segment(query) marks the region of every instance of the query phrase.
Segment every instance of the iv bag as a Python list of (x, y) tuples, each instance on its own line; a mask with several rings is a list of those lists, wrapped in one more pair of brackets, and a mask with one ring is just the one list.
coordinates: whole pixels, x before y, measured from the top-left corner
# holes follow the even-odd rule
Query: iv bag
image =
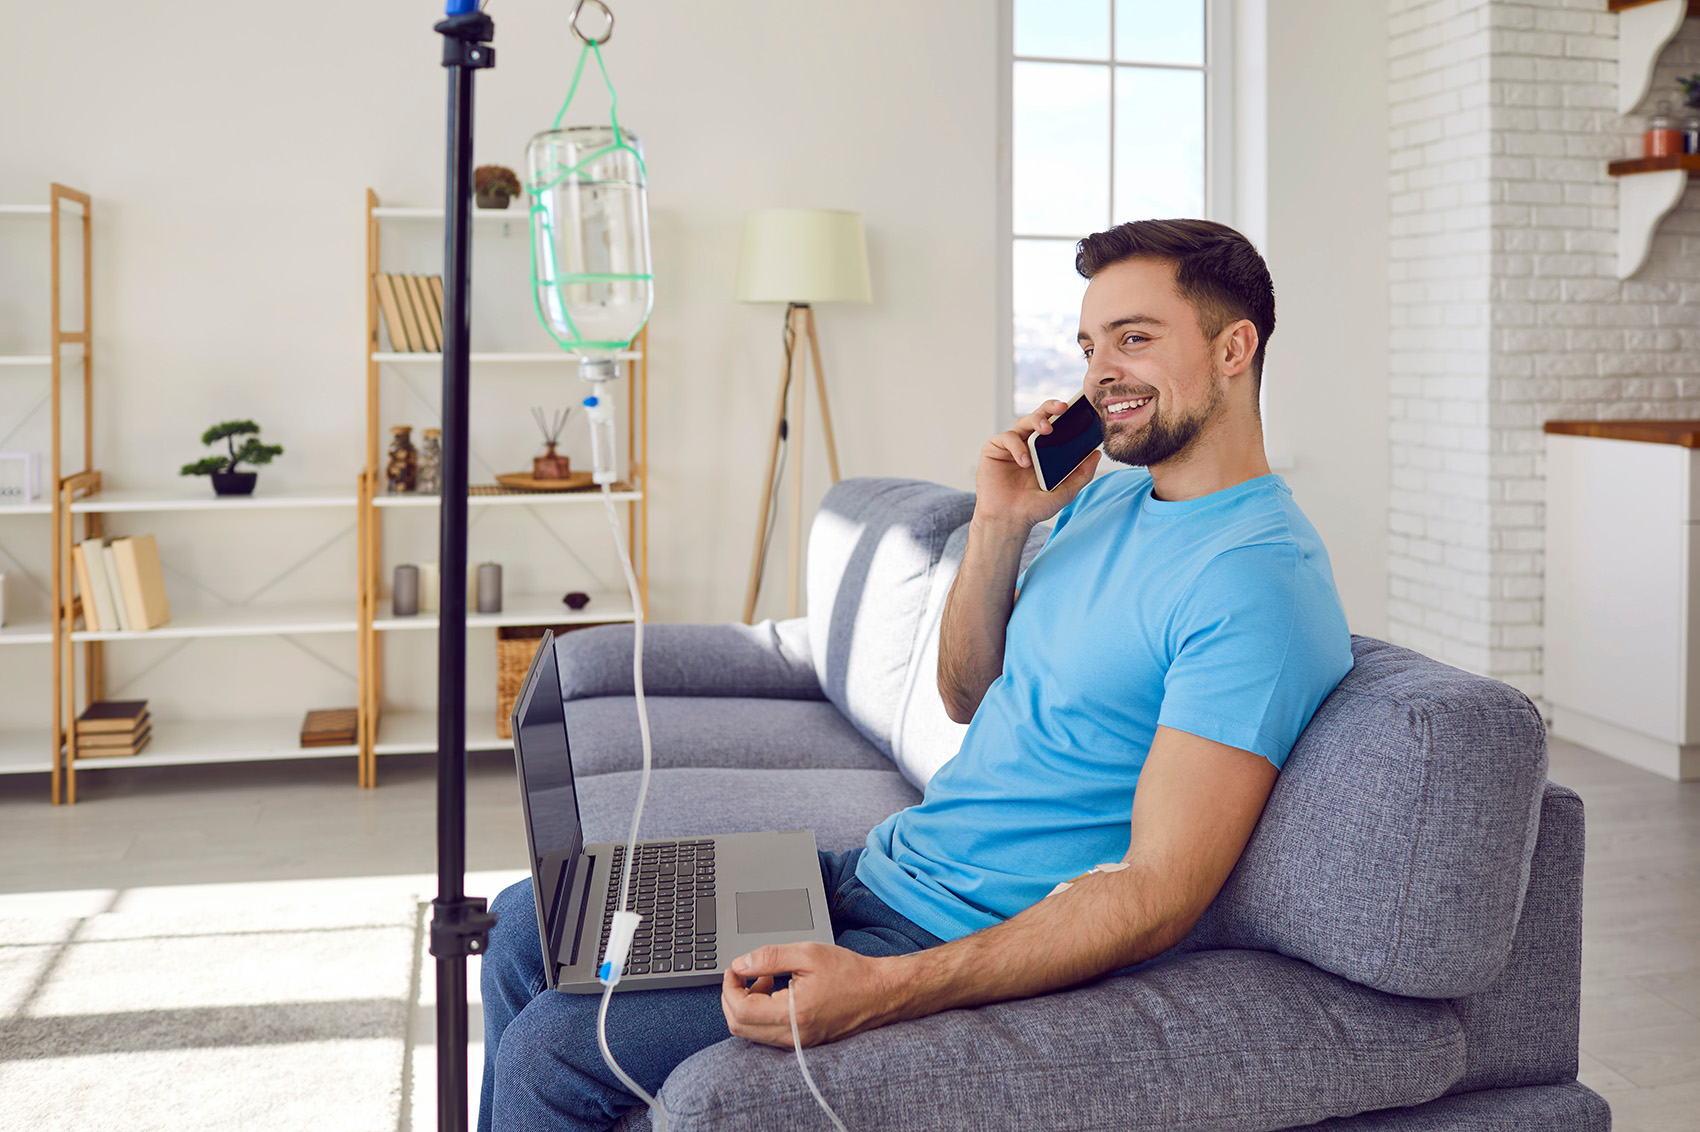
[(538, 316), (563, 348), (579, 354), (608, 354), (627, 347), (648, 321), (653, 300), (646, 185), (640, 142), (631, 132), (605, 125), (567, 127), (538, 133), (527, 148), (533, 248), (533, 287)]

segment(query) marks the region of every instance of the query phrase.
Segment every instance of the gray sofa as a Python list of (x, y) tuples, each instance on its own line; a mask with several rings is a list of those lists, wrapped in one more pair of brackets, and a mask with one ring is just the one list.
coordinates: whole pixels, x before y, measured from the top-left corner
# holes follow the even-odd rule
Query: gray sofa
[[(1607, 1103), (1577, 1081), (1583, 815), (1577, 795), (1546, 780), (1545, 730), (1536, 709), (1515, 690), (1372, 639), (1356, 638), (1354, 669), (1321, 707), (1285, 767), (1245, 854), (1214, 904), (1183, 943), (1151, 962), (1069, 991), (901, 1023), (809, 1051), (810, 1068), (851, 1130), (1176, 1129), (1245, 1132), (1306, 1127), (1324, 1132), (1608, 1130)], [(645, 837), (811, 827), (823, 849), (852, 848), (886, 815), (918, 801), (930, 775), (955, 752), (963, 729), (946, 718), (935, 687), (938, 619), (966, 539), (972, 496), (919, 481), (865, 479), (842, 482), (830, 491), (810, 532), (807, 618), (774, 624), (649, 626), (646, 669), (656, 768), (644, 821)], [(630, 629), (610, 626), (567, 634), (556, 647), (588, 838), (624, 840), (640, 762), (630, 683)], [(679, 1131), (828, 1129), (789, 1052), (732, 1039), (692, 1056), (669, 1077), (662, 1094)], [(635, 1110), (620, 1127), (648, 1129), (647, 1112)]]

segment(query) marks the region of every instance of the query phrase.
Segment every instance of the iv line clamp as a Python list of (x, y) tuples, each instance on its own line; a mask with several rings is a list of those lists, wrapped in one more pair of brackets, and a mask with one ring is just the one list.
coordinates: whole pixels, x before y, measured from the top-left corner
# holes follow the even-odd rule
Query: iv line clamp
[(434, 25), (433, 29), (444, 36), (442, 65), (446, 67), (462, 67), (470, 69), (486, 69), (495, 66), (495, 50), (488, 45), (494, 34), (494, 21), (482, 11), (474, 11), (448, 17)]

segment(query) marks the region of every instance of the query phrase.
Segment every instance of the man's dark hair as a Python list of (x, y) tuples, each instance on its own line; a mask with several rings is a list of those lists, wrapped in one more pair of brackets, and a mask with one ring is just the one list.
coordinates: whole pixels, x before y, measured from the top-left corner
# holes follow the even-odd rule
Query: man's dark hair
[(1223, 224), (1199, 219), (1158, 219), (1127, 222), (1087, 237), (1077, 244), (1076, 269), (1087, 280), (1113, 264), (1136, 258), (1158, 259), (1174, 263), (1177, 293), (1195, 308), (1200, 326), (1206, 338), (1213, 338), (1234, 321), (1245, 319), (1254, 323), (1259, 339), (1251, 366), (1255, 381), (1260, 387), (1265, 351), (1275, 325), (1275, 300), (1271, 276), (1261, 255), (1244, 235)]

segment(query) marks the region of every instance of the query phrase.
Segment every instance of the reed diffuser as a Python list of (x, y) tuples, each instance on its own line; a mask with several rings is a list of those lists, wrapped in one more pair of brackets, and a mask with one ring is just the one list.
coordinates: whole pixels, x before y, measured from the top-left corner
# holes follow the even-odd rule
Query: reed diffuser
[(565, 481), (570, 475), (570, 459), (557, 453), (559, 438), (570, 415), (570, 407), (560, 410), (551, 417), (546, 417), (542, 407), (533, 407), (531, 411), (534, 419), (543, 435), (546, 453), (533, 459), (533, 478), (538, 481)]

